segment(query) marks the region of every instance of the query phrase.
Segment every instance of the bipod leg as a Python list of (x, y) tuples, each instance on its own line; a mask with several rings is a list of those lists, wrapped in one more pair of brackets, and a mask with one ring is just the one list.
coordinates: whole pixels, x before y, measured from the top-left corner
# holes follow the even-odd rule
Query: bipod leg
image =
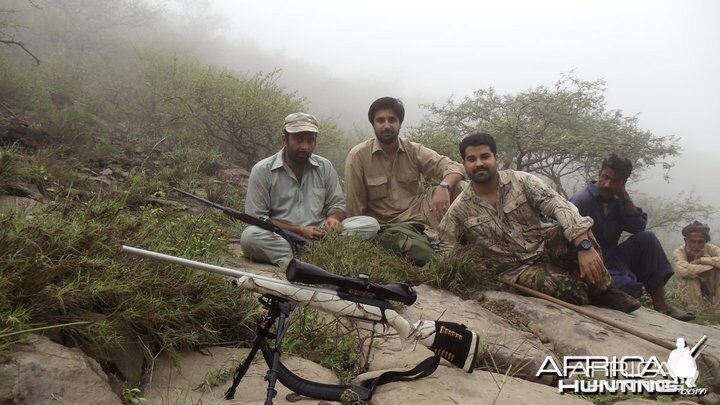
[[(235, 371), (232, 385), (225, 393), (225, 399), (230, 400), (234, 399), (234, 395), (239, 384), (249, 368), (261, 344), (261, 340), (266, 338), (268, 333), (278, 316), (278, 311), (274, 308), (270, 307), (268, 311), (268, 315), (258, 322), (256, 336), (251, 350), (243, 362), (238, 365)], [(263, 324), (263, 320), (266, 322)]]
[(278, 313), (278, 324), (276, 333), (275, 344), (273, 351), (273, 356), (272, 365), (266, 375), (266, 380), (268, 381), (267, 396), (265, 405), (273, 405), (273, 399), (277, 394), (275, 387), (277, 379), (281, 353), (282, 353), (282, 344), (285, 334), (289, 327), (289, 316), (296, 306), (296, 305), (287, 301), (278, 302), (275, 299), (275, 305), (277, 305)]

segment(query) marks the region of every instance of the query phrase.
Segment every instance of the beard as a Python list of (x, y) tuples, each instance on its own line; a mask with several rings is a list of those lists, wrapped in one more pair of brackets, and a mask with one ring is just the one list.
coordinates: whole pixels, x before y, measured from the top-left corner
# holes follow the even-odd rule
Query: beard
[(614, 195), (614, 193), (613, 189), (605, 187), (601, 188), (602, 187), (597, 187), (598, 192), (603, 199), (608, 200)]
[(289, 160), (297, 164), (305, 164), (309, 159), (312, 153), (310, 152), (304, 152), (300, 153), (292, 150), (286, 147), (286, 153), (288, 160)]
[(686, 247), (686, 254), (688, 261), (692, 261), (699, 258), (702, 253), (704, 249), (687, 249)]
[(386, 131), (384, 131), (379, 133), (375, 133), (376, 137), (380, 143), (385, 144), (392, 144), (396, 142), (399, 136), (399, 130), (396, 131), (390, 130)]
[(478, 184), (482, 184), (487, 183), (493, 180), (497, 175), (497, 169), (487, 168), (485, 169), (477, 169), (471, 173), (467, 173), (471, 181)]

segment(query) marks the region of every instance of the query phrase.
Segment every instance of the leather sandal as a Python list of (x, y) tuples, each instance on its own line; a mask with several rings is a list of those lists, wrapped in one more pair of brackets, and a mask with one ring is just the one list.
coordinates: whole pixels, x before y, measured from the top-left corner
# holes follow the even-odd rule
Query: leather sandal
[(670, 305), (666, 310), (660, 312), (678, 320), (685, 321), (690, 321), (695, 319), (695, 315), (692, 313), (683, 311), (676, 308)]

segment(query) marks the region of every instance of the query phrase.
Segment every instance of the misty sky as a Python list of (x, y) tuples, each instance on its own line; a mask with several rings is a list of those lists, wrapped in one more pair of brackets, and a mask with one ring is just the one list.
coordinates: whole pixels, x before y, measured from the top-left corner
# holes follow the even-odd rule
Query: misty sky
[[(293, 69), (311, 70), (327, 78), (329, 88), (338, 81), (368, 83), (364, 104), (358, 111), (336, 110), (322, 113), (369, 128), (365, 117), (367, 105), (375, 98), (386, 95), (400, 96), (408, 106), (468, 96), (475, 90), (492, 86), (500, 93), (512, 93), (543, 85), (551, 85), (565, 72), (571, 71), (584, 80), (605, 79), (607, 86), (608, 108), (620, 108), (627, 114), (640, 113), (640, 126), (660, 136), (673, 134), (680, 137), (684, 153), (671, 172), (672, 180), (668, 186), (654, 170), (642, 182), (642, 187), (669, 197), (682, 190), (702, 192), (704, 202), (720, 207), (720, 192), (714, 177), (720, 173), (720, 48), (720, 1), (582, 1), (578, 0), (534, 1), (341, 1), (215, 0), (215, 8), (224, 15), (227, 35), (233, 40), (248, 43), (277, 58), (277, 66), (293, 77)], [(334, 103), (311, 97), (311, 107), (326, 109)], [(319, 94), (297, 82), (296, 87), (301, 95)], [(419, 124), (421, 110), (417, 110), (405, 125)], [(343, 98), (344, 94), (328, 94), (327, 98)]]

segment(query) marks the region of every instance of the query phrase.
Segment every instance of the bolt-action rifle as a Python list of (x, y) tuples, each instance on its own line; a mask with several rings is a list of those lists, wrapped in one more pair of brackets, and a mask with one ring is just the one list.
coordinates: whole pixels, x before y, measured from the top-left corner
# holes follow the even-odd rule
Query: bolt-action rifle
[[(410, 305), (416, 301), (416, 292), (406, 284), (387, 284), (371, 283), (365, 278), (356, 278), (332, 274), (316, 266), (292, 258), (286, 273), (288, 281), (262, 276), (238, 270), (195, 261), (122, 245), (122, 251), (152, 259), (181, 265), (236, 278), (234, 282), (235, 287), (264, 295), (262, 301), (269, 311), (264, 324), (259, 324), (255, 344), (244, 363), (238, 366), (233, 384), (226, 394), (226, 399), (232, 399), (235, 389), (247, 370), (257, 350), (261, 350), (268, 366), (268, 405), (276, 394), (274, 387), (275, 379), (279, 379), (287, 388), (301, 395), (324, 400), (339, 401), (344, 394), (365, 401), (369, 400), (375, 387), (388, 382), (410, 380), (432, 374), (441, 357), (467, 372), (473, 372), (478, 346), (478, 336), (463, 325), (451, 322), (421, 320), (413, 322), (400, 315), (390, 301), (395, 301)], [(418, 343), (430, 349), (436, 354), (411, 370), (402, 372), (388, 372), (374, 379), (363, 382), (360, 386), (321, 384), (304, 380), (287, 369), (279, 360), (282, 342), (290, 314), (295, 306), (310, 307), (340, 317), (389, 326), (396, 330), (403, 341), (409, 343)], [(269, 331), (277, 318), (279, 321), (275, 337), (276, 346), (274, 351), (266, 340), (272, 336)], [(316, 284), (333, 285), (334, 289), (304, 284)]]
[(290, 245), (294, 254), (302, 247), (310, 241), (298, 234), (281, 228), (274, 224), (268, 220), (264, 220), (228, 207), (223, 206), (219, 204), (198, 196), (192, 194), (174, 187), (171, 187), (174, 191), (220, 210), (224, 213), (232, 218), (246, 223), (250, 225), (254, 225), (277, 234), (287, 241)]
[[(432, 374), (438, 365), (441, 358), (469, 373), (473, 371), (478, 348), (478, 335), (461, 324), (450, 322), (422, 320), (412, 322), (399, 314), (391, 301), (412, 305), (417, 298), (416, 293), (409, 285), (401, 283), (387, 284), (370, 282), (367, 276), (351, 277), (332, 274), (317, 266), (292, 258), (286, 270), (287, 281), (122, 245), (122, 251), (152, 259), (190, 267), (235, 278), (233, 284), (238, 288), (261, 294), (260, 302), (269, 312), (258, 324), (254, 345), (244, 362), (237, 367), (232, 385), (225, 394), (226, 399), (232, 399), (236, 389), (249, 367), (256, 352), (260, 349), (269, 369), (266, 376), (268, 383), (266, 404), (271, 404), (277, 392), (274, 388), (277, 379), (288, 388), (298, 394), (323, 400), (338, 401), (345, 399), (369, 401), (376, 386), (395, 381), (409, 381)], [(297, 306), (313, 308), (335, 316), (342, 317), (373, 324), (389, 326), (396, 330), (400, 339), (407, 343), (417, 343), (430, 349), (434, 354), (411, 370), (386, 372), (373, 379), (365, 381), (358, 385), (332, 385), (308, 381), (294, 374), (280, 362), (283, 338), (288, 327), (290, 314)], [(263, 223), (257, 226), (267, 227), (275, 225), (241, 213), (243, 222), (246, 216)], [(277, 320), (275, 333), (269, 332)], [(271, 349), (268, 339), (276, 342)], [(316, 285), (328, 285), (333, 287), (320, 287)]]

